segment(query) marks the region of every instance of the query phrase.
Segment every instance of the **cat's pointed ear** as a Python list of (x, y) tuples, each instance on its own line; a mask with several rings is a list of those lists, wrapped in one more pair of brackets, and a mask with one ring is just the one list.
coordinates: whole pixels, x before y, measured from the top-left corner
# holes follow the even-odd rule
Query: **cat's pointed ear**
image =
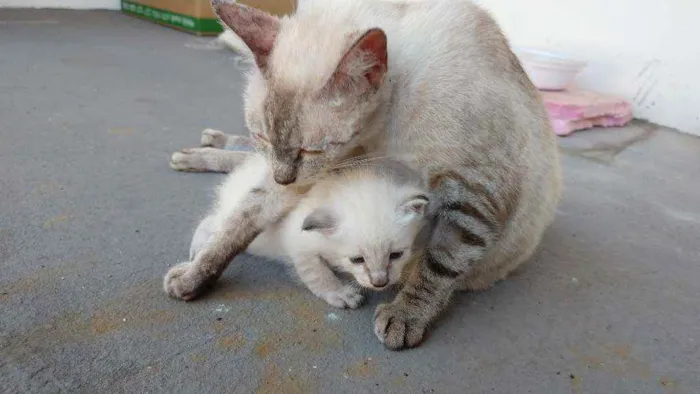
[(342, 57), (329, 83), (331, 90), (354, 91), (358, 93), (364, 93), (370, 90), (376, 90), (384, 80), (388, 67), (387, 38), (383, 30), (376, 28), (372, 28), (359, 37)]
[(302, 225), (302, 231), (317, 231), (326, 236), (332, 235), (337, 230), (337, 218), (328, 209), (320, 208), (311, 213), (304, 221)]
[(266, 69), (268, 58), (273, 48), (279, 29), (280, 20), (276, 17), (258, 9), (235, 3), (230, 0), (212, 0), (212, 6), (217, 15), (223, 23), (227, 25), (231, 30), (243, 40), (253, 54), (257, 65), (262, 70)]
[(427, 196), (420, 194), (422, 195), (416, 195), (409, 198), (402, 204), (399, 207), (398, 214), (399, 212), (399, 221), (402, 223), (407, 223), (416, 219), (420, 219), (424, 217), (429, 200)]

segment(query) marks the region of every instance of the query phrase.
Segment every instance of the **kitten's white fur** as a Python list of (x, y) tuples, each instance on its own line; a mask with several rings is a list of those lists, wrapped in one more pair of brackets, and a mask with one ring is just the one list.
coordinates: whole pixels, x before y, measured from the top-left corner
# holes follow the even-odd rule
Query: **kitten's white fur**
[[(411, 260), (413, 242), (422, 227), (424, 210), (427, 200), (420, 196), (426, 192), (416, 183), (399, 183), (389, 176), (380, 176), (374, 171), (358, 167), (336, 174), (317, 183), (303, 198), (295, 209), (283, 220), (261, 233), (247, 249), (248, 253), (286, 262), (292, 266), (299, 277), (314, 294), (336, 307), (358, 307), (362, 299), (359, 289), (352, 285), (342, 283), (329, 267), (351, 274), (362, 287), (376, 289), (399, 282), (404, 265)], [(262, 185), (269, 175), (269, 167), (263, 156), (254, 155), (234, 171), (220, 187), (217, 204), (213, 213), (202, 221), (195, 232), (190, 249), (190, 260), (194, 260), (196, 254), (219, 228), (232, 210), (241, 209), (240, 203), (250, 191)], [(314, 230), (301, 231), (308, 218), (319, 214), (326, 215), (333, 225)], [(363, 257), (364, 264), (352, 263), (350, 258)], [(382, 284), (379, 288), (372, 283)]]

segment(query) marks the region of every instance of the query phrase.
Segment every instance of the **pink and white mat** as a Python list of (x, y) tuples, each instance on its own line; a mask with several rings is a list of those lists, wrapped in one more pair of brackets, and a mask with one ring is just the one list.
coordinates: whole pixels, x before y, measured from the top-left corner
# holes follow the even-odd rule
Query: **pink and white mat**
[(566, 136), (576, 131), (593, 127), (623, 127), (632, 119), (632, 106), (629, 101), (621, 97), (583, 90), (572, 89), (563, 91), (541, 91), (542, 96), (550, 117), (554, 131), (557, 135)]

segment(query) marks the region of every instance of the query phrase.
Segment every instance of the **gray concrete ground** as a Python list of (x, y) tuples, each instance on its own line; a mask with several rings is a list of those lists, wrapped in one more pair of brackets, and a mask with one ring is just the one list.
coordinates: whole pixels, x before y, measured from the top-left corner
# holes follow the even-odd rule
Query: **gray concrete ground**
[(189, 304), (167, 298), (160, 286), (167, 267), (186, 258), (189, 239), (196, 222), (207, 208), (220, 175), (175, 173), (167, 165), (170, 153), (179, 148), (197, 145), (200, 130), (208, 126), (242, 134), (241, 79), (232, 52), (208, 49), (205, 40), (109, 12), (4, 11), (0, 11), (0, 337), (0, 387), (3, 392), (237, 392), (316, 392), (339, 393), (373, 392), (620, 393), (694, 393), (700, 391), (700, 182), (700, 140), (640, 122), (624, 129), (582, 132), (563, 141), (566, 193), (557, 218), (532, 261), (509, 280), (482, 294), (458, 294), (453, 306), (419, 349), (395, 353), (383, 349), (370, 330), (376, 297), (357, 311), (334, 310), (294, 283), (278, 265), (243, 258), (235, 262), (210, 295)]

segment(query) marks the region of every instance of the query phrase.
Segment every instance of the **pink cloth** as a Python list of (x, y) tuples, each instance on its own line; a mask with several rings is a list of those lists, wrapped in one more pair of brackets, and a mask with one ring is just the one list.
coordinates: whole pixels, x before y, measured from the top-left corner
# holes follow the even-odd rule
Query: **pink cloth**
[(577, 130), (595, 127), (618, 127), (626, 125), (633, 117), (631, 103), (624, 98), (585, 90), (541, 91), (542, 96), (549, 114), (555, 133), (562, 136), (568, 135)]

